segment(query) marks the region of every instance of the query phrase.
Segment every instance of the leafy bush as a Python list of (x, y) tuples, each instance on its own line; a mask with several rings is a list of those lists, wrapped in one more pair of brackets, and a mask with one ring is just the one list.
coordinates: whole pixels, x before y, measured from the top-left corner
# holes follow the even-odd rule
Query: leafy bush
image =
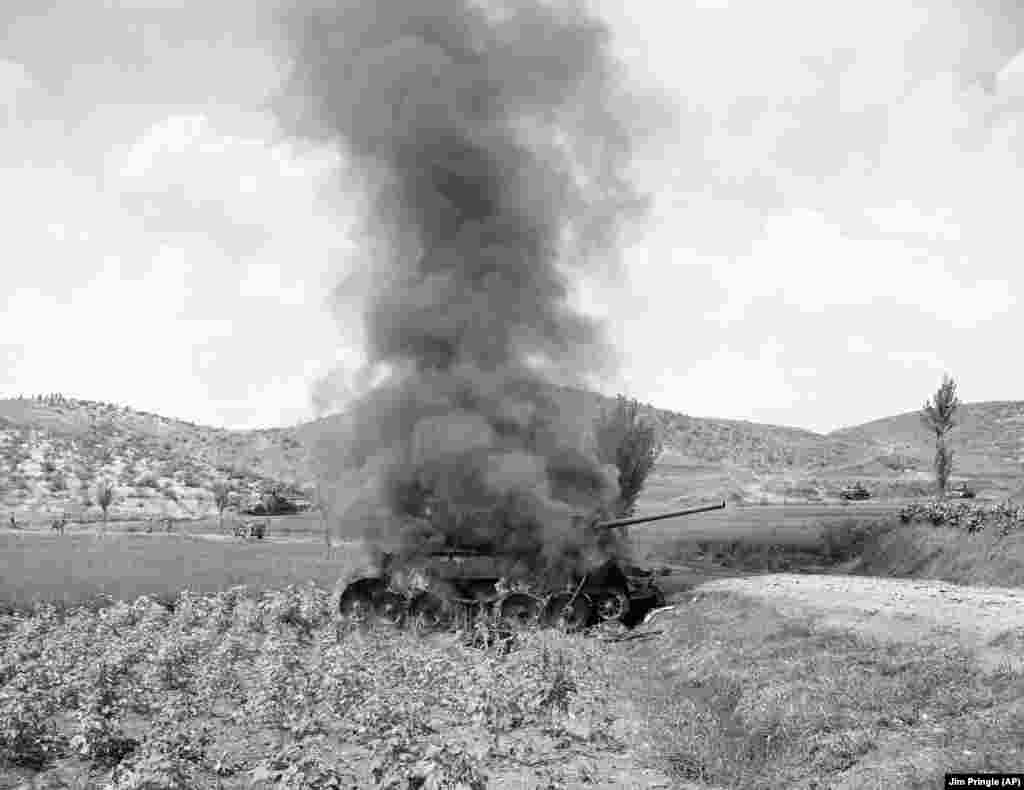
[(860, 555), (869, 542), (896, 526), (890, 521), (879, 520), (871, 521), (849, 518), (837, 523), (827, 523), (822, 527), (822, 546), (825, 557), (832, 562), (843, 562)]
[(28, 693), (27, 684), (12, 683), (0, 688), (0, 766), (5, 762), (11, 765), (36, 768), (40, 767), (55, 753), (59, 740), (51, 720), (52, 708), (50, 701), (45, 695)]
[(1000, 534), (1006, 535), (1024, 527), (1024, 507), (1007, 502), (989, 505), (937, 500), (924, 503), (912, 503), (900, 509), (899, 516), (902, 523), (907, 524), (914, 522), (929, 523), (935, 526), (946, 526), (963, 529), (969, 532), (976, 532), (988, 528), (998, 530)]
[[(277, 743), (246, 779), (280, 788), (387, 787), (486, 787), (491, 763), (517, 771), (538, 761), (537, 747), (518, 736), (529, 734), (557, 752), (584, 737), (601, 738), (612, 720), (611, 693), (621, 679), (598, 642), (554, 633), (521, 633), (504, 647), (469, 647), (457, 638), (419, 638), (407, 632), (353, 630), (337, 619), (337, 593), (304, 584), (256, 597), (240, 586), (210, 597), (186, 592), (162, 606), (154, 597), (60, 610), (44, 606), (21, 618), (0, 645), (0, 752), (35, 768), (72, 750), (92, 768), (108, 772), (109, 786), (118, 790), (209, 786), (239, 770), (226, 753), (214, 755), (214, 736), (234, 727), (244, 748), (270, 734)], [(355, 761), (335, 754), (337, 738), (363, 750), (367, 756)], [(147, 717), (149, 729), (126, 735), (128, 715)]]

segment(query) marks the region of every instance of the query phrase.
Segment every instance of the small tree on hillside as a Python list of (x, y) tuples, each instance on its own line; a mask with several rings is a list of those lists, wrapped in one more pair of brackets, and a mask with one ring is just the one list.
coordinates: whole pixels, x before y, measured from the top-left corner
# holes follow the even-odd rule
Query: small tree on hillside
[(333, 551), (331, 528), (331, 515), (333, 508), (332, 494), (337, 490), (332, 486), (328, 472), (331, 467), (331, 455), (334, 450), (333, 443), (325, 440), (318, 440), (311, 443), (306, 449), (305, 463), (309, 476), (314, 480), (313, 495), (313, 505), (319, 516), (325, 547), (326, 558), (330, 558)]
[(114, 497), (114, 486), (110, 481), (102, 480), (96, 485), (96, 494), (95, 498), (96, 504), (102, 509), (103, 518), (102, 533), (106, 534), (109, 507), (113, 503)]
[(276, 506), (278, 489), (273, 486), (267, 488), (262, 492), (260, 500), (267, 515), (271, 514)]
[(219, 523), (219, 531), (223, 532), (224, 527), (223, 522), (224, 512), (230, 503), (231, 496), (231, 489), (225, 481), (216, 481), (212, 487), (212, 494), (215, 505), (218, 511)]
[(325, 552), (328, 559), (330, 559), (333, 549), (330, 530), (330, 499), (325, 482), (318, 478), (316, 481), (314, 491), (314, 507), (319, 515), (323, 537), (325, 544)]
[(598, 459), (603, 463), (615, 465), (618, 470), (619, 497), (616, 508), (620, 516), (633, 515), (637, 499), (643, 488), (647, 478), (662, 451), (662, 444), (657, 438), (654, 426), (640, 419), (640, 404), (635, 400), (626, 399), (623, 395), (619, 395), (614, 407), (601, 413), (594, 425)]
[(941, 385), (931, 399), (925, 403), (921, 413), (922, 422), (935, 435), (936, 449), (933, 464), (939, 496), (944, 496), (953, 465), (953, 451), (948, 444), (948, 434), (956, 425), (956, 414), (960, 405), (956, 392), (955, 380), (944, 374)]

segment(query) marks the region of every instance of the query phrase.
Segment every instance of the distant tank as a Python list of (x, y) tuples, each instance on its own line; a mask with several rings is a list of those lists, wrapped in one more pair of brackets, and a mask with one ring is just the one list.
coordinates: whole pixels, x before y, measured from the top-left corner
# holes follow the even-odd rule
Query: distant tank
[[(583, 575), (573, 574), (554, 579), (522, 574), (521, 559), (511, 554), (464, 546), (440, 545), (401, 560), (394, 554), (382, 553), (379, 571), (354, 580), (343, 590), (339, 603), (340, 615), (352, 621), (374, 620), (396, 626), (409, 618), (429, 627), (443, 627), (459, 621), (468, 622), (483, 614), (513, 625), (534, 623), (573, 631), (598, 622), (619, 621), (631, 626), (651, 609), (665, 604), (665, 596), (654, 580), (653, 571), (633, 566), (612, 557)], [(646, 516), (601, 521), (593, 517), (577, 516), (580, 528), (603, 531), (726, 508), (724, 503)]]
[(871, 494), (862, 484), (858, 483), (851, 486), (847, 486), (842, 489), (839, 496), (845, 501), (865, 500), (870, 498)]
[(252, 502), (242, 510), (243, 515), (258, 516), (288, 515), (303, 512), (302, 502), (299, 498), (286, 496), (277, 491), (273, 491), (264, 495), (257, 501)]
[(976, 493), (967, 482), (961, 482), (951, 486), (946, 494), (949, 498), (972, 499), (976, 497)]

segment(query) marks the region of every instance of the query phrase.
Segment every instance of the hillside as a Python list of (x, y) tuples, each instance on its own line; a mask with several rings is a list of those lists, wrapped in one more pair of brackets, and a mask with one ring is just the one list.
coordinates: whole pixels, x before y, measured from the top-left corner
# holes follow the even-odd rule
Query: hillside
[(305, 452), (291, 429), (264, 431), (235, 431), (206, 427), (112, 404), (52, 396), (43, 401), (14, 399), (0, 400), (0, 504), (20, 517), (64, 513), (74, 518), (99, 512), (92, 502), (96, 483), (104, 478), (115, 483), (115, 502), (110, 511), (113, 517), (171, 516), (176, 518), (207, 515), (214, 509), (210, 488), (215, 480), (227, 478), (242, 495), (255, 494), (268, 485), (301, 483), (299, 472)]
[[(117, 484), (114, 516), (168, 515), (182, 518), (209, 514), (213, 508), (210, 488), (214, 480), (228, 478), (241, 493), (256, 493), (268, 485), (281, 484), (297, 489), (310, 484), (306, 450), (338, 415), (288, 428), (238, 431), (208, 427), (107, 403), (58, 397), (0, 400), (0, 506), (22, 515), (66, 512), (73, 517), (99, 512), (90, 502), (96, 481), (107, 478)], [(724, 497), (747, 502), (815, 501), (836, 496), (841, 485), (859, 479), (879, 498), (921, 495), (928, 491), (932, 441), (913, 411), (822, 435), (798, 428), (692, 416), (645, 405), (644, 414), (655, 423), (664, 443), (664, 452), (640, 506), (660, 507), (696, 499)], [(1021, 487), (1021, 464), (1024, 460), (1024, 401), (967, 404), (962, 409), (961, 424), (954, 432), (955, 478), (970, 480), (985, 497), (1014, 495)], [(557, 395), (561, 409), (582, 441), (587, 441), (594, 418), (613, 401), (592, 392), (564, 388)]]
[[(959, 424), (950, 435), (954, 453), (954, 474), (960, 478), (970, 480), (976, 487), (1016, 494), (1024, 484), (1024, 401), (989, 401), (963, 405), (958, 416)], [(877, 447), (877, 455), (874, 460), (892, 471), (913, 470), (928, 472), (934, 452), (934, 440), (922, 425), (916, 412), (910, 412), (835, 431), (829, 435)]]

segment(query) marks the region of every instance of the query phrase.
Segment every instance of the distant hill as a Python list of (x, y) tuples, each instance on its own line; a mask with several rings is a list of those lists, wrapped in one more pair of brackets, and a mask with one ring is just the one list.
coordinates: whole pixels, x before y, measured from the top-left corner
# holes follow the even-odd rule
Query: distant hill
[(67, 513), (73, 517), (100, 512), (91, 502), (97, 482), (104, 479), (115, 483), (115, 503), (110, 512), (113, 517), (164, 515), (175, 517), (203, 516), (214, 511), (211, 489), (214, 480), (227, 478), (243, 497), (273, 486), (297, 489), (306, 478), (301, 473), (305, 451), (294, 430), (240, 431), (212, 428), (112, 404), (56, 397), (45, 400), (0, 399), (0, 507), (23, 515)]
[[(954, 478), (970, 481), (980, 489), (986, 489), (1006, 495), (1015, 494), (1024, 486), (1024, 401), (989, 401), (962, 405), (958, 417), (958, 425), (951, 434), (951, 445), (954, 450)], [(890, 471), (910, 470), (929, 471), (934, 453), (934, 440), (922, 424), (917, 412), (909, 412), (829, 433), (876, 448), (875, 459), (864, 458), (865, 462), (873, 461)]]
[[(215, 480), (227, 478), (244, 495), (278, 484), (299, 492), (312, 482), (307, 463), (309, 448), (344, 419), (341, 414), (283, 429), (237, 431), (203, 426), (118, 405), (56, 396), (46, 399), (0, 399), (0, 508), (22, 514), (99, 512), (88, 504), (96, 482), (107, 478), (117, 485), (117, 501), (110, 513), (122, 517), (157, 514), (186, 517), (213, 513), (210, 489)], [(862, 481), (877, 498), (913, 496), (928, 493), (933, 443), (915, 411), (824, 434), (791, 427), (691, 416), (645, 405), (644, 414), (655, 423), (665, 449), (641, 503), (642, 510), (719, 497), (748, 502), (815, 501), (835, 497), (843, 484)], [(1003, 497), (1018, 493), (1024, 483), (1024, 400), (966, 404), (961, 411), (961, 424), (953, 433), (956, 480), (970, 480), (984, 497)], [(582, 442), (588, 441), (594, 418), (614, 400), (578, 389), (562, 389), (556, 394), (563, 414)]]
[[(776, 503), (835, 499), (844, 484), (863, 482), (876, 499), (923, 496), (932, 493), (934, 440), (921, 423), (918, 412), (910, 412), (823, 434), (802, 429), (743, 421), (691, 416), (646, 404), (641, 410), (657, 427), (665, 448), (641, 501), (641, 508), (661, 507), (707, 498), (726, 498), (735, 501)], [(1024, 400), (965, 404), (959, 413), (960, 425), (953, 431), (951, 441), (955, 453), (953, 481), (969, 481), (984, 498), (1015, 497), (1024, 485)], [(595, 417), (615, 400), (590, 392), (570, 388), (559, 393), (563, 413), (570, 414), (581, 432), (588, 430)]]

